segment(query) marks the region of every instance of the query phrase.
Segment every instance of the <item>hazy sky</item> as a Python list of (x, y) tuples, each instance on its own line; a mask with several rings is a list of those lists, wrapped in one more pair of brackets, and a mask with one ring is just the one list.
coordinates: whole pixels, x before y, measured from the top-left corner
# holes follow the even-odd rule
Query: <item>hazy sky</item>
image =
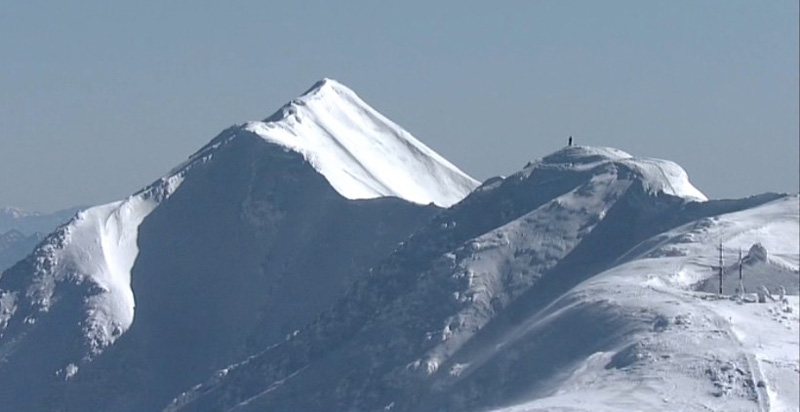
[(613, 146), (636, 155), (671, 159), (685, 167), (695, 185), (710, 197), (740, 197), (766, 191), (798, 192), (798, 92), (798, 1), (521, 1), (517, 2), (343, 1), (122, 2), (0, 1), (0, 204), (47, 211), (78, 204), (96, 204), (119, 199), (154, 181), (229, 125), (264, 118), (324, 76), (335, 78), (353, 89), (369, 103), (478, 180), (519, 170), (527, 162), (561, 148), (571, 134), (579, 144)]

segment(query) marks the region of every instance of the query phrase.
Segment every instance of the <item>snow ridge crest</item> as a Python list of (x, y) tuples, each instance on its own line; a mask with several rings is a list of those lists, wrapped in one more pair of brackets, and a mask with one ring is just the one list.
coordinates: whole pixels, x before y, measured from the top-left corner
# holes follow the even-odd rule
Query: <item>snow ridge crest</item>
[(244, 129), (259, 136), (266, 141), (300, 153), (342, 196), (352, 199), (366, 199), (387, 196), (395, 196), (420, 204), (432, 203), (447, 207), (459, 201), (478, 185), (476, 181), (414, 137), (408, 132), (372, 108), (350, 89), (335, 80), (326, 78), (319, 81), (305, 93), (284, 106), (274, 114), (262, 121), (245, 123)]
[(586, 171), (602, 165), (613, 164), (624, 167), (634, 173), (642, 182), (647, 190), (654, 193), (663, 193), (693, 201), (708, 201), (707, 197), (689, 182), (688, 175), (684, 169), (676, 163), (667, 160), (633, 156), (625, 151), (608, 147), (578, 146), (569, 146), (544, 157), (538, 161), (531, 164), (525, 169), (542, 168), (563, 170)]

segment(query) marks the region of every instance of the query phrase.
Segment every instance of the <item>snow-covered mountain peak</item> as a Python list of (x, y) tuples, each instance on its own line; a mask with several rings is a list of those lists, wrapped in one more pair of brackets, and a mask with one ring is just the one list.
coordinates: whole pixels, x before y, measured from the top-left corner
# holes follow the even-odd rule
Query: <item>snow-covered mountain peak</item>
[(351, 89), (339, 82), (333, 79), (325, 77), (318, 81), (301, 96), (304, 97), (314, 96), (321, 97), (326, 93), (355, 94)]
[(299, 153), (343, 196), (352, 199), (361, 199), (392, 196), (423, 204), (432, 203), (442, 206), (449, 206), (459, 201), (477, 186), (477, 182), (415, 138), (408, 132), (369, 106), (352, 90), (332, 79), (322, 79), (304, 94), (284, 106), (277, 112), (263, 121), (247, 123), (244, 128), (269, 142)]
[(662, 193), (695, 201), (707, 201), (707, 197), (690, 183), (687, 172), (676, 163), (666, 160), (641, 157), (635, 157), (628, 153), (618, 149), (607, 147), (577, 146), (569, 146), (544, 157), (538, 161), (528, 165), (523, 173), (528, 173), (534, 169), (541, 169), (583, 171), (589, 171), (609, 165), (621, 166), (632, 173), (645, 187), (649, 192)]
[[(4, 358), (15, 340), (36, 327), (59, 338), (44, 338), (37, 342), (61, 339), (70, 343), (57, 359), (50, 359), (28, 375), (71, 377), (99, 357), (133, 326), (134, 317), (147, 319), (148, 311), (136, 307), (144, 294), (133, 295), (134, 263), (141, 263), (139, 246), (152, 244), (140, 238), (143, 223), (158, 209), (155, 217), (183, 215), (182, 209), (214, 211), (202, 226), (218, 218), (224, 228), (240, 222), (244, 228), (232, 238), (239, 243), (243, 231), (262, 240), (283, 233), (297, 233), (298, 239), (315, 238), (309, 232), (288, 227), (321, 227), (319, 233), (344, 233), (330, 228), (369, 228), (347, 236), (347, 244), (361, 238), (368, 247), (353, 247), (351, 264), (339, 272), (325, 271), (331, 284), (322, 295), (333, 297), (346, 282), (346, 276), (381, 250), (391, 248), (414, 227), (437, 210), (394, 199), (375, 202), (351, 202), (344, 200), (394, 196), (412, 202), (448, 206), (463, 199), (478, 183), (363, 102), (354, 92), (332, 80), (324, 79), (303, 95), (286, 105), (268, 120), (230, 127), (162, 178), (126, 199), (83, 210), (44, 239), (28, 257), (0, 274), (0, 358)], [(180, 198), (162, 209), (163, 205), (186, 181), (191, 182)], [(8, 207), (0, 215), (0, 229), (6, 215), (16, 220), (25, 213)], [(52, 330), (40, 326), (49, 322), (78, 326)], [(341, 214), (345, 223), (315, 224), (330, 216), (336, 220)], [(382, 213), (398, 213), (385, 225)], [(230, 206), (230, 213), (215, 216), (224, 206)], [(295, 251), (305, 241), (289, 241)], [(252, 263), (246, 269), (258, 271), (261, 264)], [(214, 203), (208, 200), (218, 196), (227, 200)], [(15, 392), (6, 385), (0, 394)], [(193, 195), (203, 201), (187, 202)], [(317, 242), (308, 242), (309, 247), (317, 248)], [(216, 180), (225, 175), (224, 184)], [(317, 295), (317, 302), (327, 302)], [(264, 255), (255, 253), (254, 260)]]

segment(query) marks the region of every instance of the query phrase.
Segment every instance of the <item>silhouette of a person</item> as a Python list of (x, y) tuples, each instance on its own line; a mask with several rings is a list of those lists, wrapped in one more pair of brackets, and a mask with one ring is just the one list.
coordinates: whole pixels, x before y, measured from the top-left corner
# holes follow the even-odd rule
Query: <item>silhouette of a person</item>
[(573, 137), (571, 136), (569, 136), (568, 142), (568, 146), (572, 146), (573, 144)]

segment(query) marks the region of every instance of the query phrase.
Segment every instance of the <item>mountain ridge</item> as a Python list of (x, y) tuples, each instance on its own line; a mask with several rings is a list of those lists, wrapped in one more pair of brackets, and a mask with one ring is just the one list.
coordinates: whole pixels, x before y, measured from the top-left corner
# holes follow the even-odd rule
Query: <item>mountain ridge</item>
[[(704, 196), (685, 180), (685, 173), (663, 173), (650, 167), (639, 167), (629, 155), (615, 149), (568, 148), (548, 157), (506, 178), (490, 179), (459, 203), (441, 213), (371, 271), (332, 308), (291, 338), (241, 363), (222, 369), (217, 375), (174, 400), (166, 411), (202, 409), (228, 411), (303, 409), (308, 410), (377, 410), (387, 407), (400, 410), (480, 410), (535, 389), (557, 365), (531, 356), (550, 372), (529, 376), (533, 386), (515, 388), (504, 374), (515, 375), (491, 363), (480, 353), (508, 339), (521, 321), (537, 323), (559, 298), (592, 277), (605, 272), (637, 245), (672, 228), (722, 214), (751, 209), (782, 198), (776, 194), (735, 201), (706, 201)], [(633, 326), (600, 317), (588, 317), (597, 323), (581, 321), (588, 338), (605, 328), (619, 328), (618, 343), (628, 334), (640, 334), (645, 326)], [(601, 342), (566, 353), (561, 367), (569, 367), (570, 356), (584, 356), (613, 342)], [(496, 382), (483, 391), (473, 383), (467, 392), (455, 389), (469, 376), (484, 377), (485, 382)], [(677, 168), (672, 162), (646, 161), (646, 166)], [(458, 359), (473, 355), (484, 361), (463, 362)], [(584, 154), (562, 162), (566, 154)], [(500, 351), (496, 357), (503, 360), (508, 352)]]
[(396, 196), (422, 204), (434, 203), (440, 206), (449, 206), (462, 198), (478, 184), (451, 163), (436, 153), (399, 126), (368, 105), (353, 91), (335, 80), (326, 78), (318, 82), (303, 95), (287, 104), (262, 122), (247, 122), (243, 128), (268, 141), (299, 152), (345, 197), (353, 199)]
[[(17, 409), (46, 409), (60, 405), (78, 410), (103, 404), (103, 409), (149, 409), (167, 402), (174, 394), (168, 391), (193, 381), (261, 344), (281, 338), (285, 328), (299, 327), (352, 280), (352, 276), (396, 244), (439, 209), (430, 203), (452, 203), (477, 182), (437, 158), (421, 159), (430, 153), (386, 151), (381, 154), (393, 173), (424, 181), (437, 181), (440, 171), (460, 180), (461, 184), (420, 193), (391, 190), (373, 193), (363, 199), (346, 197), (306, 153), (269, 139), (240, 126), (228, 128), (163, 177), (125, 199), (84, 210), (46, 237), (31, 255), (0, 275), (0, 381), (0, 401)], [(251, 301), (232, 306), (231, 319), (242, 319), (240, 328), (231, 328), (233, 321), (217, 318), (212, 324), (231, 333), (205, 337), (221, 347), (211, 352), (179, 350), (181, 341), (192, 334), (205, 335), (192, 326), (194, 295), (203, 297), (206, 305), (228, 295), (206, 291), (202, 285), (241, 285), (251, 278), (272, 293), (254, 295)], [(346, 128), (347, 138), (326, 132), (324, 139), (397, 140), (401, 145), (413, 138), (387, 120), (380, 124), (389, 128), (388, 134), (357, 127)], [(116, 385), (130, 378), (114, 373), (133, 367), (132, 377), (142, 386), (160, 376), (158, 388), (135, 386), (119, 398), (95, 399), (93, 388), (109, 393), (125, 392)], [(297, 271), (329, 274), (317, 277), (318, 291), (302, 294), (302, 279), (294, 275)], [(327, 252), (317, 259), (302, 258), (279, 238), (295, 239), (295, 248), (312, 254), (316, 247)], [(172, 307), (169, 319), (180, 320), (183, 326), (167, 325), (159, 308)], [(415, 161), (394, 161), (386, 156), (416, 156)], [(298, 135), (298, 139), (314, 140), (314, 130)], [(170, 250), (184, 250), (184, 254), (162, 253), (164, 241)], [(335, 104), (317, 109), (315, 115), (338, 108)], [(150, 343), (160, 337), (169, 337), (162, 347)], [(185, 296), (186, 305), (174, 305), (175, 296)], [(296, 307), (292, 299), (306, 300), (305, 309)], [(58, 352), (47, 349), (52, 342), (61, 342)], [(337, 255), (331, 248), (352, 243)], [(273, 322), (278, 313), (285, 317), (282, 326)], [(152, 357), (144, 360), (139, 353), (150, 353)], [(181, 287), (194, 292), (186, 296)], [(364, 104), (358, 110), (373, 110)], [(167, 296), (158, 290), (173, 290)], [(45, 382), (41, 388), (30, 382)], [(237, 269), (227, 274), (226, 266)], [(414, 170), (420, 164), (432, 166)], [(197, 234), (187, 240), (186, 233)], [(174, 367), (162, 369), (166, 362)]]
[(649, 191), (660, 192), (697, 201), (705, 201), (709, 199), (690, 183), (686, 171), (676, 163), (666, 160), (651, 158), (635, 157), (621, 150), (607, 147), (579, 146), (569, 146), (544, 157), (528, 167), (581, 168), (589, 168), (597, 166), (598, 164), (611, 162), (628, 166), (634, 172), (641, 176), (643, 183)]
[[(47, 237), (31, 255), (0, 275), (0, 410), (139, 411), (383, 410), (388, 411), (444, 410), (523, 412), (557, 409), (627, 411), (633, 405), (658, 410), (758, 410), (792, 404), (800, 389), (790, 383), (797, 378), (798, 284), (798, 195), (765, 194), (744, 199), (710, 200), (691, 184), (685, 171), (672, 161), (636, 157), (616, 148), (568, 146), (533, 162), (511, 175), (477, 183), (362, 101), (351, 89), (326, 78), (264, 120), (231, 126), (163, 177), (125, 199), (85, 210)], [(787, 295), (758, 307), (751, 294), (727, 299), (708, 293), (718, 240), (725, 240), (727, 254), (739, 246), (765, 258), (749, 265), (748, 294), (767, 277), (769, 288), (788, 286)]]

